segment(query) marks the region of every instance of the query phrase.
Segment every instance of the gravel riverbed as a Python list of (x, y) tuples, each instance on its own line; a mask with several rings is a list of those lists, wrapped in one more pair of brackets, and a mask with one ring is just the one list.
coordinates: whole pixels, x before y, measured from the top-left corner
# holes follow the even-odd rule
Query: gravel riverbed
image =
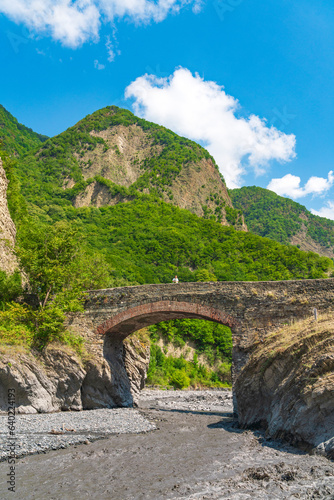
[[(71, 445), (91, 442), (113, 434), (147, 432), (155, 429), (155, 425), (151, 423), (136, 410), (131, 408), (122, 408), (118, 409), (101, 409), (78, 412), (64, 412), (45, 414), (16, 415), (14, 436), (16, 457), (22, 457), (26, 455), (45, 452), (50, 450), (63, 449)], [(8, 434), (8, 417), (3, 415), (0, 418), (0, 437), (1, 461), (7, 460), (10, 452), (8, 443), (13, 442), (13, 436)]]
[[(239, 430), (233, 417), (231, 392), (227, 390), (213, 391), (160, 391), (146, 390), (142, 392), (138, 409), (95, 410), (75, 413), (71, 412), (43, 415), (27, 415), (17, 416), (17, 432), (21, 431), (22, 441), (21, 453), (28, 453), (25, 457), (18, 459), (15, 465), (16, 482), (15, 493), (8, 492), (6, 482), (9, 466), (7, 460), (0, 464), (0, 499), (14, 498), (21, 500), (82, 500), (91, 498), (119, 500), (212, 499), (325, 499), (334, 500), (334, 463), (321, 456), (312, 456), (281, 442), (266, 440), (263, 433)], [(51, 435), (52, 429), (66, 434)], [(1, 420), (1, 430), (7, 421)], [(52, 447), (65, 448), (52, 451)]]

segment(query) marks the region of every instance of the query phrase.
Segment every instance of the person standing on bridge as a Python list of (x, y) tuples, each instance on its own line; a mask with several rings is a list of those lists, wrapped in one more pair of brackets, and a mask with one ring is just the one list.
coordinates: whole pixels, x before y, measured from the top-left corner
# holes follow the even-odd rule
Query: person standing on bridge
[(174, 283), (178, 283), (179, 281), (178, 277), (177, 276), (176, 274), (172, 281)]

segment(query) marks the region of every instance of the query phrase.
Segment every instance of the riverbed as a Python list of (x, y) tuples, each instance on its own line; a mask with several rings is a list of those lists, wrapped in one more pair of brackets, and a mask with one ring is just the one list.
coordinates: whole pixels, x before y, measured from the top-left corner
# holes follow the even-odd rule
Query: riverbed
[[(120, 410), (103, 410), (107, 415), (98, 414), (93, 433), (86, 429), (90, 438), (83, 434), (84, 441), (56, 450), (42, 450), (37, 454), (23, 456), (15, 463), (15, 493), (9, 492), (5, 483), (10, 464), (6, 461), (0, 463), (0, 499), (12, 498), (25, 500), (110, 499), (114, 500), (219, 499), (334, 499), (334, 463), (323, 457), (309, 454), (278, 441), (267, 440), (261, 431), (246, 431), (238, 429), (232, 413), (232, 399), (230, 390), (208, 391), (160, 391), (144, 390), (141, 395), (139, 407), (135, 409), (126, 409), (127, 413), (120, 432), (112, 424)], [(71, 415), (71, 427), (77, 427), (76, 432), (81, 433), (79, 420), (83, 413), (88, 413), (88, 419), (95, 419), (92, 412), (71, 413), (64, 414), (52, 414), (54, 431), (59, 430), (61, 439), (74, 430), (60, 425), (66, 415)], [(27, 434), (29, 438), (33, 433), (32, 427)], [(37, 419), (46, 415), (35, 415)]]

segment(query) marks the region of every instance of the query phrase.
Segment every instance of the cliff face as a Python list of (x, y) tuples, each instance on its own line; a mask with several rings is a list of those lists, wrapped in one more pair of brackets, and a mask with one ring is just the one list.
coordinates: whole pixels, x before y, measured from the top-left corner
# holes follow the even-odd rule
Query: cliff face
[(4, 271), (7, 273), (12, 273), (17, 267), (17, 262), (13, 252), (13, 248), (15, 244), (16, 229), (9, 212), (7, 202), (7, 190), (8, 182), (0, 157), (0, 270)]
[[(90, 135), (104, 140), (93, 149), (88, 149), (75, 156), (81, 168), (84, 179), (93, 178), (98, 175), (113, 182), (118, 185), (129, 187), (137, 184), (144, 172), (142, 165), (147, 159), (161, 155), (166, 147), (160, 144), (155, 144), (150, 134), (137, 125), (133, 124), (127, 127), (120, 125), (99, 132), (91, 131)], [(161, 193), (163, 200), (190, 211), (199, 216), (212, 215), (220, 215), (222, 224), (229, 225), (227, 220), (225, 207), (233, 208), (227, 189), (211, 159), (203, 158), (184, 165), (180, 172), (171, 182), (169, 188)], [(106, 186), (96, 181), (87, 186), (85, 190), (74, 197), (73, 201), (74, 207), (113, 205), (121, 201), (127, 201), (112, 195)], [(241, 215), (240, 215), (239, 225), (242, 230), (247, 230)], [(64, 183), (64, 187), (71, 187), (75, 184), (69, 179)], [(149, 192), (144, 187), (143, 192)]]
[(50, 412), (64, 410), (82, 410), (81, 393), (81, 387), (86, 374), (81, 361), (74, 353), (63, 347), (49, 346), (42, 355), (35, 357), (31, 353), (11, 348), (2, 353), (0, 363), (0, 410), (5, 412), (8, 405), (8, 389), (15, 389), (15, 402), (18, 413), (25, 413)]
[(332, 317), (326, 317), (316, 322), (310, 319), (285, 328), (267, 338), (257, 346), (235, 384), (235, 393), (237, 398), (239, 423), (242, 427), (261, 426), (267, 429), (267, 435), (274, 438), (286, 438), (295, 444), (305, 444), (334, 459), (334, 321)]
[(133, 337), (123, 344), (105, 350), (104, 356), (97, 343), (89, 352), (90, 356), (84, 363), (72, 350), (65, 346), (57, 345), (50, 345), (40, 354), (33, 355), (33, 353), (9, 348), (1, 353), (0, 366), (0, 411), (6, 411), (8, 404), (8, 389), (15, 389), (15, 403), (17, 407), (17, 413), (45, 413), (58, 411), (121, 407), (129, 407), (136, 404), (139, 392), (144, 386), (149, 360), (149, 345), (142, 343), (137, 337)]

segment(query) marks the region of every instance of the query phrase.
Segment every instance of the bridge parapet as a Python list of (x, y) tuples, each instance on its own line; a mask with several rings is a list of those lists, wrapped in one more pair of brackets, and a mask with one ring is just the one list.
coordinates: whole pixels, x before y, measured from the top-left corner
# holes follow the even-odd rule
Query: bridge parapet
[(133, 314), (143, 325), (177, 317), (200, 317), (227, 324), (233, 329), (235, 343), (246, 347), (255, 331), (265, 334), (279, 326), (311, 315), (314, 308), (324, 312), (334, 310), (334, 279), (308, 280), (265, 282), (226, 282), (163, 284), (124, 287), (89, 291), (85, 306), (86, 315), (92, 320), (98, 334), (111, 333), (124, 337), (132, 333), (128, 323), (123, 336), (121, 324), (130, 319), (129, 313), (133, 309)]

